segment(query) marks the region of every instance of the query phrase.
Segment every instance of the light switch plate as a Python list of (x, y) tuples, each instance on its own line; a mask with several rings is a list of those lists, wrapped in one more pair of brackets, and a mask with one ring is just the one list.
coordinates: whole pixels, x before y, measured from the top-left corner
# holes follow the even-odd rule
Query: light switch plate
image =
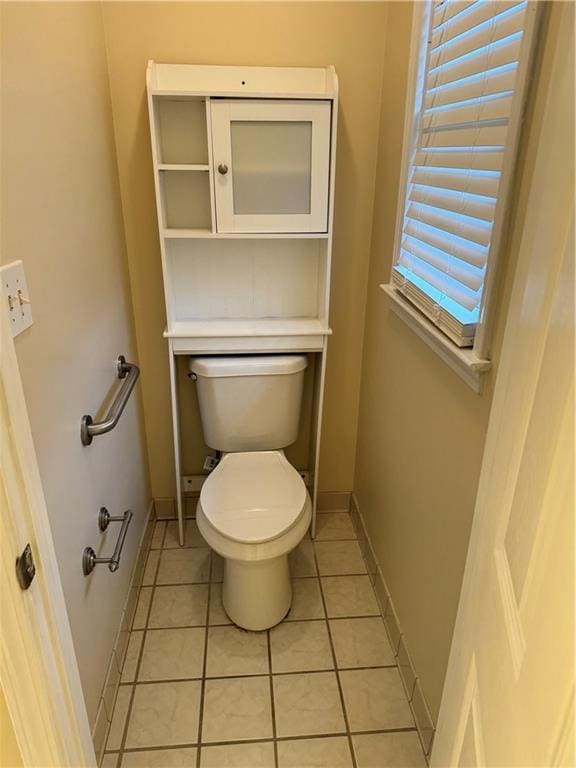
[(2, 287), (4, 310), (8, 315), (13, 338), (31, 326), (33, 321), (30, 300), (22, 261), (18, 260), (0, 267), (0, 276), (2, 283)]

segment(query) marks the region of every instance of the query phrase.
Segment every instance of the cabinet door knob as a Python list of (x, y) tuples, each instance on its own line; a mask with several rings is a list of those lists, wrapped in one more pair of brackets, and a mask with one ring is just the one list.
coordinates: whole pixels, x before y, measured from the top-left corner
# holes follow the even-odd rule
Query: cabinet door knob
[(218, 166), (218, 172), (222, 175), (226, 175), (228, 172), (228, 167), (226, 164), (220, 163)]

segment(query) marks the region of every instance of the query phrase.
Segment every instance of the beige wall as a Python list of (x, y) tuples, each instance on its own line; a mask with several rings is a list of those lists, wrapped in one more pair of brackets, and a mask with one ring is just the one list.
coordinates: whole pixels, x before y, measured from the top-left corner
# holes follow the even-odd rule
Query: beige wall
[[(116, 430), (84, 448), (80, 441), (80, 419), (84, 413), (96, 414), (115, 380), (115, 359), (120, 352), (132, 359), (135, 351), (112, 128), (112, 121), (100, 5), (95, 3), (1, 3), (2, 140), (1, 145), (1, 261), (24, 260), (35, 324), (14, 340), (16, 348), (89, 717), (93, 720), (121, 614), (148, 503), (145, 451), (138, 390), (129, 403)], [(81, 573), (82, 548), (91, 544), (103, 557), (112, 551), (119, 528), (114, 523), (103, 536), (98, 531), (97, 514), (103, 504), (115, 515), (130, 507), (135, 512), (117, 574), (100, 565), (88, 580)]]
[[(331, 322), (335, 336), (330, 340), (320, 484), (323, 490), (352, 490), (365, 292), (367, 275), (376, 155), (383, 44), (386, 21), (386, 4), (376, 3), (160, 3), (114, 2), (103, 5), (122, 199), (140, 360), (143, 371), (143, 388), (153, 495), (174, 496), (174, 486), (166, 341), (162, 339), (165, 317), (145, 93), (146, 60), (214, 64), (289, 65), (335, 65), (340, 79), (341, 97), (336, 188), (335, 238)], [(204, 455), (197, 418), (186, 427), (197, 436), (185, 444), (184, 472), (198, 472)], [(182, 406), (186, 416), (196, 413), (193, 402)], [(182, 388), (190, 399), (193, 388)]]
[[(487, 380), (484, 395), (478, 396), (390, 310), (378, 284), (389, 280), (395, 221), (412, 7), (407, 3), (392, 3), (389, 10), (385, 49), (380, 137), (371, 258), (369, 275), (355, 482), (355, 491), (378, 559), (394, 601), (410, 653), (435, 720), (438, 711), (461, 584), (491, 400), (492, 373)], [(526, 200), (540, 127), (541, 102), (550, 73), (546, 56), (530, 100), (513, 198), (510, 234), (503, 250), (499, 306), (496, 319), (494, 358), (497, 363), (507, 304), (518, 250)], [(544, 49), (554, 50), (555, 15), (544, 39)]]

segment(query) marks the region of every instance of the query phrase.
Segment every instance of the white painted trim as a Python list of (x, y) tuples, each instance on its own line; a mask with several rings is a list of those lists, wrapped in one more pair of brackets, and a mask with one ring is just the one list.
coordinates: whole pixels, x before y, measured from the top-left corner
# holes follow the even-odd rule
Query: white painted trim
[(526, 11), (526, 20), (519, 66), (514, 92), (514, 104), (508, 127), (507, 144), (498, 195), (498, 200), (486, 270), (486, 275), (480, 311), (480, 320), (476, 328), (473, 351), (480, 358), (489, 357), (493, 331), (495, 308), (494, 304), (497, 297), (497, 278), (500, 271), (501, 254), (510, 221), (510, 197), (517, 167), (518, 149), (522, 131), (522, 122), (527, 101), (529, 78), (532, 72), (536, 46), (536, 32), (541, 16), (541, 3), (530, 1)]
[[(5, 494), (0, 522), (0, 585), (2, 604), (2, 631), (0, 635), (0, 679), (24, 763), (30, 766), (96, 766), (96, 761), (50, 525), (14, 346), (4, 313), (1, 317), (0, 395), (1, 449), (0, 486)], [(16, 580), (13, 562), (29, 540), (36, 564), (36, 577), (28, 590), (23, 594)]]
[(390, 308), (399, 317), (432, 349), (477, 393), (481, 393), (483, 376), (491, 367), (491, 361), (479, 358), (473, 350), (464, 349), (457, 346), (431, 322), (412, 304), (398, 293), (392, 285), (388, 284), (379, 285), (390, 301)]

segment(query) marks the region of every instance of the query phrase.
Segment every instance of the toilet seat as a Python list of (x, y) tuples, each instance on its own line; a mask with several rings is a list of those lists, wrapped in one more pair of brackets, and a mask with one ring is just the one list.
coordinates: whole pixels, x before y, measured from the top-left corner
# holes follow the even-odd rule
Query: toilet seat
[(206, 521), (221, 537), (244, 545), (261, 545), (283, 536), (295, 526), (307, 512), (309, 498), (302, 478), (281, 451), (258, 451), (226, 454), (202, 486), (199, 505)]

